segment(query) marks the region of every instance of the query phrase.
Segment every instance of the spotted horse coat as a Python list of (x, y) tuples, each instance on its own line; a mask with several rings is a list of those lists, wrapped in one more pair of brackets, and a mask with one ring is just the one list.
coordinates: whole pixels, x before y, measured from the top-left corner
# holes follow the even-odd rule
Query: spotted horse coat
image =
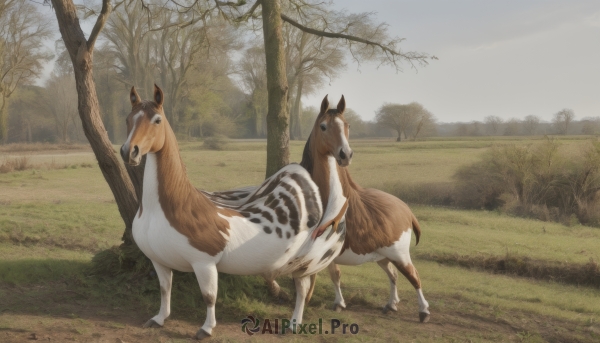
[[(173, 269), (196, 274), (207, 309), (207, 319), (196, 335), (197, 338), (209, 337), (216, 325), (215, 308), (218, 283), (218, 272), (240, 275), (260, 275), (270, 279), (286, 274), (293, 274), (297, 293), (296, 306), (291, 319), (301, 324), (305, 300), (310, 283), (309, 276), (325, 268), (342, 248), (345, 232), (344, 225), (336, 225), (344, 219), (346, 205), (335, 202), (323, 209), (319, 191), (306, 170), (298, 165), (287, 165), (250, 192), (245, 199), (234, 206), (217, 202), (192, 186), (187, 176), (180, 154), (176, 138), (162, 110), (162, 91), (155, 87), (155, 101), (141, 101), (133, 88), (131, 93), (132, 111), (127, 119), (128, 137), (120, 152), (126, 163), (138, 165), (143, 155), (147, 155), (140, 208), (134, 219), (132, 231), (136, 244), (153, 263), (160, 283), (161, 303), (159, 313), (146, 323), (145, 327), (162, 326), (170, 313), (170, 299)], [(325, 229), (324, 235), (330, 239), (312, 237), (314, 231)], [(335, 225), (323, 226), (333, 220)]]

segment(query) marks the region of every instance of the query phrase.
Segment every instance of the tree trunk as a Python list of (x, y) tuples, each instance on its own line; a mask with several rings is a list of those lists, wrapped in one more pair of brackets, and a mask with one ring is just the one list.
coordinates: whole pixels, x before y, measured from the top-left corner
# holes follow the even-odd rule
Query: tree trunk
[(0, 108), (0, 144), (6, 144), (8, 139), (8, 117), (6, 109), (6, 104), (8, 100), (6, 97), (2, 96), (2, 105)]
[(396, 140), (396, 142), (401, 142), (401, 134), (399, 134)]
[(287, 99), (288, 87), (285, 63), (284, 47), (282, 33), (281, 7), (279, 0), (262, 0), (262, 10), (264, 41), (266, 56), (266, 62), (268, 97), (267, 130), (267, 157), (266, 178), (272, 175), (278, 170), (289, 163), (289, 115), (287, 109)]
[[(141, 188), (141, 177), (132, 178), (138, 187), (134, 187), (126, 169), (120, 164), (106, 132), (101, 118), (96, 90), (92, 72), (93, 51), (89, 51), (87, 41), (77, 19), (76, 7), (71, 0), (51, 0), (57, 19), (61, 35), (70, 56), (74, 69), (78, 99), (78, 111), (85, 135), (89, 142), (95, 155), (102, 173), (114, 196), (121, 216), (126, 226), (124, 237), (125, 243), (132, 243), (132, 239), (125, 239), (131, 236), (131, 227), (133, 219), (138, 209), (137, 197), (135, 188)], [(140, 176), (140, 172), (136, 170), (129, 173), (129, 175)]]
[(27, 120), (27, 139), (28, 143), (32, 143), (32, 137), (31, 124), (30, 120)]
[(303, 85), (303, 76), (298, 74), (298, 81), (297, 85), (296, 96), (294, 106), (292, 110), (293, 116), (292, 136), (296, 139), (302, 139), (302, 133), (300, 119), (301, 104), (301, 100)]

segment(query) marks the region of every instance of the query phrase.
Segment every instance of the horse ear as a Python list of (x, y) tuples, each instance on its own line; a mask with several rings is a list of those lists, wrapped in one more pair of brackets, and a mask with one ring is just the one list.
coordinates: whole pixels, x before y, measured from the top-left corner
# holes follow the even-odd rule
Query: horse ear
[(141, 101), (141, 99), (134, 87), (133, 85), (130, 92), (130, 101), (132, 105), (132, 107), (140, 103)]
[(329, 106), (328, 95), (326, 95), (322, 101), (320, 112), (321, 113), (323, 114), (327, 112), (329, 108)]
[(156, 103), (160, 106), (162, 105), (164, 100), (163, 92), (155, 83), (154, 85), (154, 99)]
[(338, 102), (337, 109), (340, 114), (344, 113), (346, 106), (346, 104), (344, 96), (342, 94), (340, 101)]

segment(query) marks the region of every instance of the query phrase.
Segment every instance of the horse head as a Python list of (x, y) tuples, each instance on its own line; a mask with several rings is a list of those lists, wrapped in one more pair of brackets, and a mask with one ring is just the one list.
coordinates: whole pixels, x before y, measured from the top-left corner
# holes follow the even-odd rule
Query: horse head
[(142, 156), (150, 152), (155, 153), (161, 150), (165, 142), (165, 131), (168, 124), (162, 106), (164, 98), (162, 90), (158, 86), (154, 85), (154, 101), (142, 101), (133, 86), (130, 93), (130, 99), (132, 106), (132, 110), (126, 119), (127, 127), (127, 139), (121, 148), (120, 152), (124, 162), (134, 166), (140, 163)]
[(322, 102), (320, 112), (315, 122), (312, 132), (312, 143), (319, 154), (326, 156), (333, 156), (341, 167), (347, 167), (351, 162), (353, 152), (348, 143), (350, 126), (344, 118), (344, 113), (346, 105), (343, 94), (335, 109), (329, 109), (329, 102), (326, 95)]

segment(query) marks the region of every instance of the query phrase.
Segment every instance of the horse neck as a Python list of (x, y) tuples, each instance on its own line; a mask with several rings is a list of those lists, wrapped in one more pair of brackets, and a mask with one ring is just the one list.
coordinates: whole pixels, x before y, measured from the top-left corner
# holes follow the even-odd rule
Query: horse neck
[(195, 189), (189, 180), (179, 150), (178, 144), (174, 132), (165, 120), (165, 141), (161, 150), (155, 153), (149, 153), (147, 157), (144, 181), (144, 193), (143, 202), (150, 204), (158, 199), (163, 207), (177, 208), (181, 206), (184, 201), (190, 201), (190, 192), (192, 197), (198, 197), (201, 202), (208, 206), (215, 206), (207, 198)]
[[(310, 151), (309, 156), (304, 156), (301, 164), (306, 167), (307, 164), (313, 166), (309, 172), (314, 182), (318, 186), (323, 205), (325, 209), (333, 192), (339, 192), (341, 187), (342, 193), (347, 199), (355, 193), (354, 183), (351, 178), (346, 168), (341, 168), (337, 163), (334, 157), (330, 155), (319, 154), (315, 144), (312, 144), (312, 135), (308, 142)], [(310, 161), (306, 161), (305, 158), (310, 158)]]

